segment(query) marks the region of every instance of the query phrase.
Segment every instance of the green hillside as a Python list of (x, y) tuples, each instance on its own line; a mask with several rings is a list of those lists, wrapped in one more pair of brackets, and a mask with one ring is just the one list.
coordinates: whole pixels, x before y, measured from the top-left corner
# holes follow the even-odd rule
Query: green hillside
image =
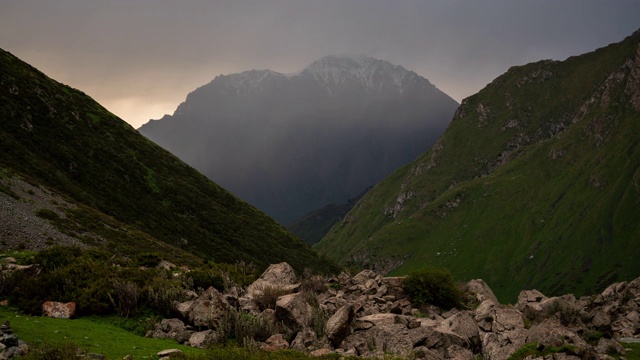
[(51, 220), (68, 233), (86, 240), (86, 232), (97, 232), (106, 248), (115, 249), (124, 241), (129, 243), (123, 248), (136, 250), (138, 240), (141, 246), (152, 244), (170, 244), (169, 251), (157, 245), (157, 250), (164, 253), (185, 251), (207, 260), (232, 263), (241, 260), (263, 267), (270, 263), (286, 261), (299, 270), (308, 267), (320, 271), (334, 271), (335, 266), (319, 257), (312, 249), (264, 214), (224, 190), (174, 156), (148, 140), (126, 123), (107, 111), (84, 93), (56, 82), (7, 52), (0, 50), (0, 166), (5, 174), (13, 174), (35, 184), (41, 184), (79, 206), (66, 211), (66, 217), (59, 219), (54, 216)]
[(483, 278), (503, 301), (513, 301), (521, 289), (536, 288), (547, 294), (575, 293), (579, 295), (593, 292), (615, 281), (631, 279), (640, 275), (640, 115), (640, 31), (619, 43), (560, 62), (544, 61), (512, 68), (476, 94), (464, 100), (446, 132), (430, 150), (411, 163), (399, 169), (369, 192), (340, 223), (336, 224), (315, 248), (340, 263), (379, 268), (401, 274), (426, 265), (446, 266), (460, 279)]

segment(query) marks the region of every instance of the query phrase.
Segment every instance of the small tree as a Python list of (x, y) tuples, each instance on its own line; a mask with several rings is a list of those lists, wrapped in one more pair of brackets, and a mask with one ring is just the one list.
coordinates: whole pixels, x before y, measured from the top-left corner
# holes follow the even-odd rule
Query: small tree
[(456, 307), (463, 307), (463, 292), (457, 285), (451, 273), (447, 269), (431, 267), (410, 273), (403, 281), (403, 288), (405, 292), (412, 300), (414, 304), (419, 305), (431, 304), (446, 309), (450, 309)]

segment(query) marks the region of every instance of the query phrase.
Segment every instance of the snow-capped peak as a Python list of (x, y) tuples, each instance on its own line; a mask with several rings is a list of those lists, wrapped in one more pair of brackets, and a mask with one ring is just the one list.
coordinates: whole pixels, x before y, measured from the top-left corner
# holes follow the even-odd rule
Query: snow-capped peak
[(333, 88), (348, 85), (354, 83), (359, 83), (369, 92), (377, 93), (381, 92), (402, 94), (406, 86), (410, 83), (421, 80), (430, 85), (427, 79), (422, 78), (414, 72), (408, 70), (401, 66), (392, 64), (386, 61), (364, 56), (335, 56), (331, 55), (319, 59), (303, 70), (302, 74), (306, 73), (311, 75), (321, 84), (325, 85), (331, 94)]

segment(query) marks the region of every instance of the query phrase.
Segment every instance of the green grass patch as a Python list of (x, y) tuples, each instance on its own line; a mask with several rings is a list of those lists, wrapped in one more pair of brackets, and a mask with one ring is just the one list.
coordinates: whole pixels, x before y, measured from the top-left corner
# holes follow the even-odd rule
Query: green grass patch
[(14, 332), (21, 340), (34, 345), (47, 343), (55, 345), (73, 343), (88, 352), (104, 354), (108, 359), (120, 359), (128, 354), (132, 355), (135, 359), (151, 358), (161, 350), (172, 348), (178, 348), (186, 354), (204, 354), (203, 350), (181, 345), (170, 339), (153, 339), (141, 337), (112, 324), (106, 322), (83, 318), (70, 320), (27, 316), (8, 308), (0, 308), (0, 319), (8, 319)]

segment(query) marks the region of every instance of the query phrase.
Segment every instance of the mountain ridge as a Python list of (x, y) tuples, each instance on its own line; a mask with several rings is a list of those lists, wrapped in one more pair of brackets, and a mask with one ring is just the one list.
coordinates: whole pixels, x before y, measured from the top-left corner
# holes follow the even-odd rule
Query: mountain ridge
[(376, 185), (315, 248), (341, 263), (376, 267), (396, 274), (405, 273), (426, 263), (448, 267), (460, 278), (482, 277), (505, 299), (512, 300), (521, 288), (534, 287), (553, 294), (594, 292), (614, 280), (635, 277), (640, 271), (631, 258), (638, 255), (632, 240), (640, 234), (637, 224), (638, 184), (638, 111), (640, 51), (637, 32), (622, 42), (562, 61), (543, 61), (511, 68), (476, 94), (463, 101), (445, 133), (429, 150)]
[[(313, 250), (263, 213), (234, 196), (168, 152), (141, 135), (128, 124), (109, 112), (84, 93), (59, 83), (5, 51), (0, 51), (0, 118), (4, 119), (0, 133), (0, 165), (9, 178), (17, 176), (35, 184), (43, 186), (72, 201), (73, 207), (43, 211), (42, 215), (71, 235), (87, 243), (98, 242), (112, 250), (121, 245), (129, 251), (139, 251), (131, 242), (143, 244), (165, 243), (177, 252), (189, 252), (207, 261), (226, 262), (246, 261), (261, 266), (286, 259), (300, 270), (310, 267), (320, 271), (336, 271), (335, 265), (318, 257)], [(12, 196), (1, 191), (0, 196)]]

